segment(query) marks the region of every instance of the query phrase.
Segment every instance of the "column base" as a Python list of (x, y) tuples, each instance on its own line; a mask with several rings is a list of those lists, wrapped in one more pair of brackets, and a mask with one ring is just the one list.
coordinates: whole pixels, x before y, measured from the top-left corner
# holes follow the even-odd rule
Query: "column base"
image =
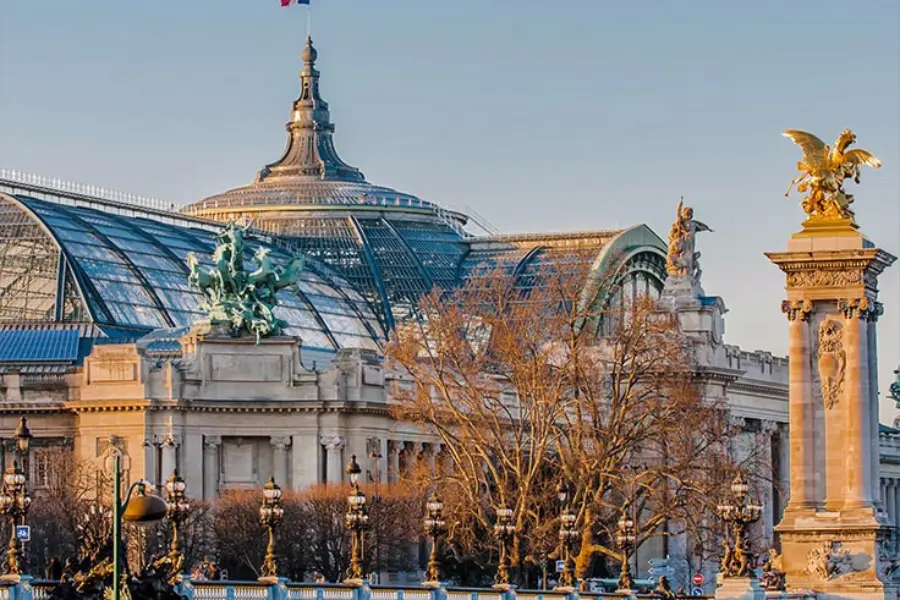
[(715, 592), (715, 598), (718, 600), (765, 600), (766, 596), (765, 590), (761, 586), (759, 580), (747, 577), (729, 578), (722, 577), (721, 572), (717, 577), (717, 582), (718, 586)]

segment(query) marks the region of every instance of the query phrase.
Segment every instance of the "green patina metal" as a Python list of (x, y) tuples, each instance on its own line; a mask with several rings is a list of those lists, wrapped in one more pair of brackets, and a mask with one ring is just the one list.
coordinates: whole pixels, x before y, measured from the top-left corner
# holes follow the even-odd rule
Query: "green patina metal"
[(244, 266), (244, 230), (229, 222), (217, 236), (218, 244), (213, 254), (214, 268), (202, 269), (194, 253), (188, 255), (187, 260), (190, 267), (189, 284), (202, 292), (204, 299), (200, 306), (211, 322), (229, 323), (232, 336), (255, 335), (258, 344), (262, 337), (280, 335), (287, 323), (275, 316), (274, 309), (278, 302), (276, 293), (280, 290), (297, 284), (305, 262), (303, 258), (295, 258), (286, 266), (275, 266), (268, 255), (270, 249), (263, 247), (258, 248), (252, 259), (257, 268), (248, 274)]

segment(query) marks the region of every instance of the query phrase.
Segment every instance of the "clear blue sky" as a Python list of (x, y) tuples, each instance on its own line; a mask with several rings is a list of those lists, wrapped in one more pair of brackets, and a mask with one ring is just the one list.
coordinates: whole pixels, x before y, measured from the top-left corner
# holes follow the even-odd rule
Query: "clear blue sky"
[[(323, 96), (330, 102), (339, 153), (373, 180), (454, 207), (471, 206), (504, 232), (597, 229), (645, 222), (665, 236), (680, 194), (715, 231), (701, 238), (706, 293), (721, 295), (729, 308), (726, 341), (786, 354), (787, 324), (779, 310), (784, 278), (761, 253), (783, 249), (802, 219), (798, 199), (783, 198), (800, 151), (779, 133), (786, 128), (805, 129), (830, 141), (846, 126), (856, 131), (860, 144), (883, 159), (883, 169), (865, 171), (855, 206), (863, 232), (895, 255), (900, 249), (900, 4), (896, 0), (740, 1), (482, 0), (313, 0), (313, 37), (319, 49)], [(277, 0), (175, 0), (139, 1), (3, 0), (0, 6), (0, 165), (185, 203), (251, 180), (259, 166), (280, 156), (290, 104), (298, 90), (299, 52), (305, 37), (306, 8), (281, 9)], [(887, 313), (880, 322), (880, 378), (883, 395), (900, 359), (900, 263), (881, 277), (881, 295)], [(885, 400), (881, 420), (889, 422), (896, 411)]]

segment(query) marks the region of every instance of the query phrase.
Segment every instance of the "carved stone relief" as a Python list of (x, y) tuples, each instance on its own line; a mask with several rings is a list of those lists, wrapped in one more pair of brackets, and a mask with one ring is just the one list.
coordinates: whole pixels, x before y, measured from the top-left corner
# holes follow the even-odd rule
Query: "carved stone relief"
[(843, 578), (853, 579), (855, 573), (860, 573), (869, 569), (873, 558), (865, 553), (853, 553), (849, 550), (844, 548), (842, 542), (828, 541), (816, 546), (808, 552), (806, 572), (811, 575), (823, 580), (831, 580)]
[(843, 388), (846, 363), (846, 355), (843, 345), (843, 328), (840, 322), (827, 317), (820, 325), (818, 342), (818, 369), (821, 386), (821, 391), (824, 404), (827, 409), (831, 409), (839, 400), (843, 392)]
[(858, 270), (846, 271), (833, 271), (812, 270), (808, 271), (795, 271), (787, 273), (787, 283), (789, 287), (835, 287), (859, 284), (863, 282), (862, 272)]

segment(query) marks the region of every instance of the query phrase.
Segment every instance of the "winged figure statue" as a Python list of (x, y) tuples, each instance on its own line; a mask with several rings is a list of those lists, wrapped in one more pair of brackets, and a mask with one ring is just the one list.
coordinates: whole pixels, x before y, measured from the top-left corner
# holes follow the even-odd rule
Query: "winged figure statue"
[(848, 207), (853, 201), (853, 197), (843, 189), (843, 181), (851, 177), (858, 185), (860, 181), (860, 166), (865, 165), (878, 169), (882, 164), (875, 156), (863, 149), (846, 149), (857, 140), (851, 130), (845, 129), (836, 140), (833, 147), (827, 145), (815, 135), (797, 130), (787, 130), (782, 133), (800, 147), (803, 153), (803, 160), (797, 163), (797, 169), (802, 173), (793, 179), (785, 195), (789, 196), (794, 186), (800, 193), (809, 192), (802, 202), (802, 206), (810, 221), (843, 219), (853, 221), (855, 213)]
[(703, 222), (698, 221), (693, 218), (694, 213), (693, 208), (683, 205), (683, 197), (676, 210), (676, 219), (673, 223), (669, 234), (667, 258), (667, 271), (670, 276), (681, 277), (690, 277), (699, 282), (702, 272), (699, 265), (700, 252), (696, 250), (695, 237), (697, 233), (707, 231), (712, 232), (713, 230)]

